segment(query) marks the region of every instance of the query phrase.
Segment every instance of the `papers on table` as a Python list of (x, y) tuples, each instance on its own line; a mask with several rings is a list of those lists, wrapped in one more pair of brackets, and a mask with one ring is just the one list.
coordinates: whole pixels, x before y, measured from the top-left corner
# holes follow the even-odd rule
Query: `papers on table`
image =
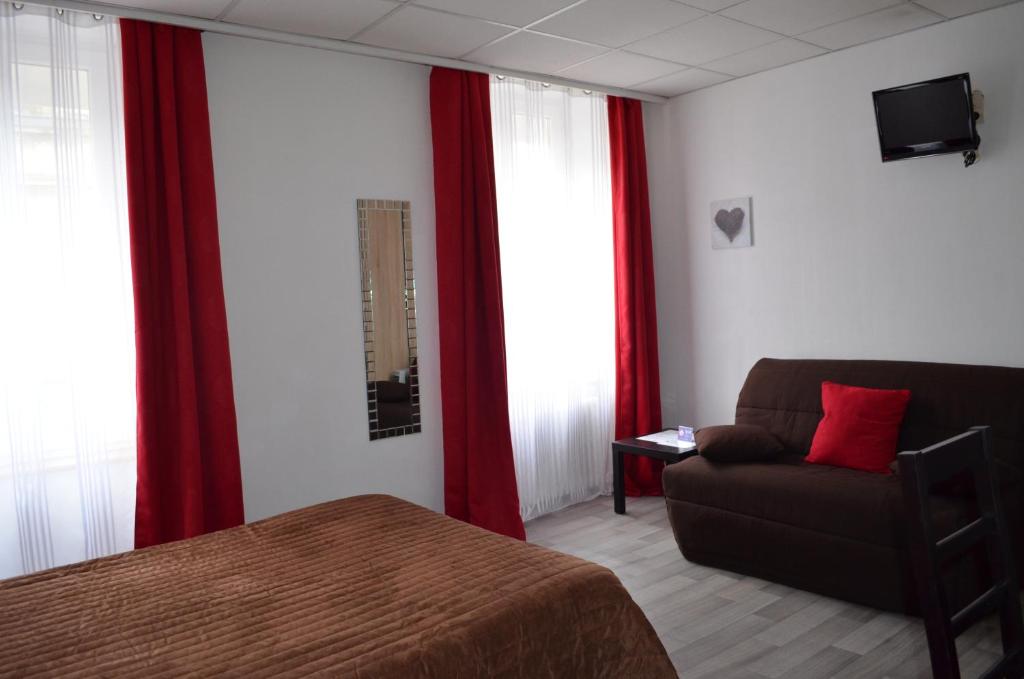
[(691, 442), (686, 442), (678, 440), (678, 430), (672, 429), (638, 437), (638, 440), (652, 442), (660, 445), (676, 447), (682, 451), (695, 449), (696, 445)]

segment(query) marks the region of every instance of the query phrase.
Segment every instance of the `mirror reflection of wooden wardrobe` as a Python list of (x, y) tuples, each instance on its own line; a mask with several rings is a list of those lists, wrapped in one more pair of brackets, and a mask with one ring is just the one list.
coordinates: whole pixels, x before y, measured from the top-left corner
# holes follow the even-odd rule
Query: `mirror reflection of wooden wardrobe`
[(370, 440), (421, 432), (417, 355), (415, 304), (415, 288), (412, 251), (410, 205), (409, 201), (358, 199), (357, 204), (361, 266), (363, 330)]

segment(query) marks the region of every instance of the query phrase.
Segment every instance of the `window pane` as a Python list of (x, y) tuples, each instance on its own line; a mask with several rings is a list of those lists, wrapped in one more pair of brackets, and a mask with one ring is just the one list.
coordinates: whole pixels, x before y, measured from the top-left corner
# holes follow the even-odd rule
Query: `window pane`
[(135, 427), (133, 320), (125, 193), (119, 35), (116, 20), (28, 7), (18, 10), (0, 1), (0, 74), (0, 179), (0, 357), (0, 578), (129, 549), (133, 545)]
[(601, 95), (512, 78), (490, 79), (511, 426), (522, 515), (524, 520), (594, 496), (609, 489), (609, 449), (614, 427), (614, 275), (607, 100)]

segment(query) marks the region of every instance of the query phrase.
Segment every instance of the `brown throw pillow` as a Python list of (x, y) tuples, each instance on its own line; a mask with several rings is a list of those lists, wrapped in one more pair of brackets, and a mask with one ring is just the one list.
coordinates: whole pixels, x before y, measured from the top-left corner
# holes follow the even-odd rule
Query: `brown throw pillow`
[(695, 440), (698, 452), (707, 459), (714, 462), (727, 463), (763, 461), (775, 458), (784, 450), (783, 446), (773, 434), (762, 427), (754, 425), (722, 425), (702, 428), (695, 433)]

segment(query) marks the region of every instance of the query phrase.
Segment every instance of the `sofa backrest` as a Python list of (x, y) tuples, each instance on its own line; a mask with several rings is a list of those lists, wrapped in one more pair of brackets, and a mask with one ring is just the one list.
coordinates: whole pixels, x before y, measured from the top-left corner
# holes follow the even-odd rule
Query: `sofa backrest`
[(995, 457), (1019, 474), (1024, 467), (1024, 369), (1019, 368), (912, 362), (854, 360), (800, 360), (763, 358), (750, 371), (739, 395), (736, 413), (736, 424), (755, 424), (767, 428), (781, 440), (789, 452), (806, 455), (821, 416), (821, 383), (825, 380), (862, 387), (912, 390), (911, 400), (901, 429), (899, 450), (921, 449), (980, 424), (993, 427)]

